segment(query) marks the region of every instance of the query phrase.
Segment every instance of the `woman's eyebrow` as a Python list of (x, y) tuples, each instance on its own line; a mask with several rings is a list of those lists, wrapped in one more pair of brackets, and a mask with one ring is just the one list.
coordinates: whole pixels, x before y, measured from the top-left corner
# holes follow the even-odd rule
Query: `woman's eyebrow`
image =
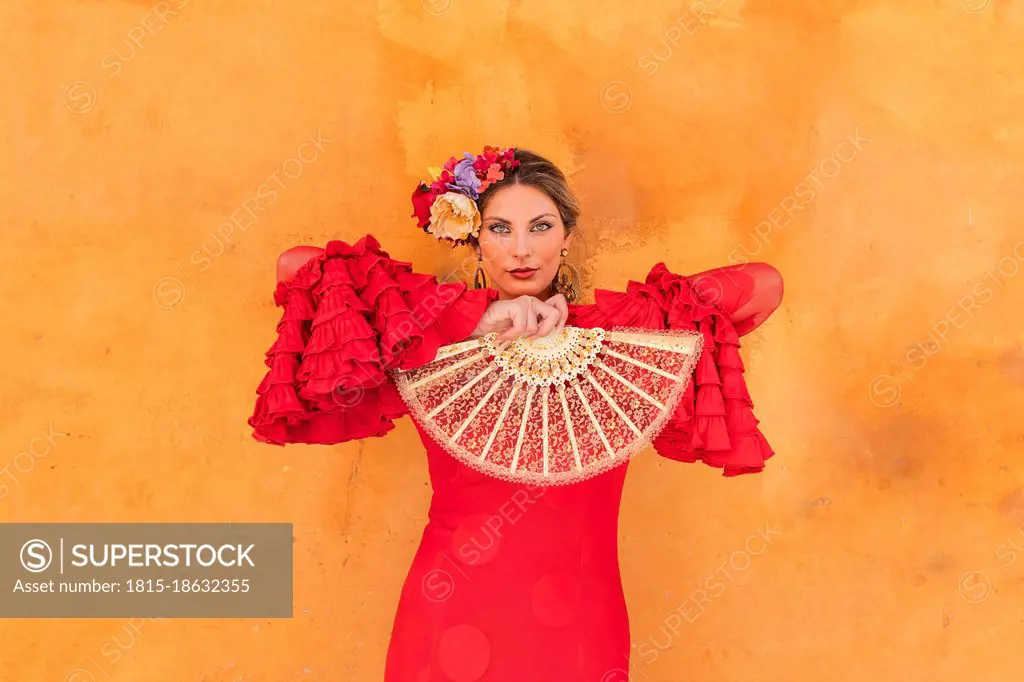
[[(489, 221), (498, 222), (508, 224), (510, 224), (510, 221), (501, 217), (497, 216), (490, 216), (486, 219)], [(555, 217), (555, 215), (550, 213), (545, 213), (537, 216), (530, 220), (531, 223), (545, 217)]]

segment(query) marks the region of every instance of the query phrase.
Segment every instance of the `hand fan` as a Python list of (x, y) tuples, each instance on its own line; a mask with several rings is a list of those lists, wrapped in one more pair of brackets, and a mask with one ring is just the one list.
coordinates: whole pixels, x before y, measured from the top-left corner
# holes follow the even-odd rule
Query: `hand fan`
[(612, 469), (648, 447), (669, 419), (684, 394), (702, 350), (703, 337), (697, 332), (677, 330), (609, 329), (566, 326), (560, 331), (538, 339), (517, 338), (499, 350), (495, 334), (441, 347), (432, 361), (411, 370), (397, 370), (391, 373), (412, 417), (450, 454), (474, 470), (511, 482), (546, 486), (571, 484)]

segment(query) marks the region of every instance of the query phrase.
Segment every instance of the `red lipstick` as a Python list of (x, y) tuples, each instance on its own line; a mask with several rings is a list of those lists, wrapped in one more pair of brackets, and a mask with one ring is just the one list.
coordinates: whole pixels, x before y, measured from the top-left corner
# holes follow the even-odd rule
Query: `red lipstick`
[(535, 268), (517, 268), (509, 271), (510, 275), (518, 279), (528, 279), (534, 275), (538, 270)]

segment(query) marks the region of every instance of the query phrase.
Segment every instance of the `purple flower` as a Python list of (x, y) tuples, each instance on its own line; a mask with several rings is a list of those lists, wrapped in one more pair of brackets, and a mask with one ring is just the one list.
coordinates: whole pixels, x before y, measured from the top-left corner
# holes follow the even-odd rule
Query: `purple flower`
[(447, 185), (448, 189), (461, 192), (467, 195), (475, 201), (479, 198), (478, 188), (480, 187), (481, 181), (477, 175), (474, 166), (476, 157), (468, 153), (464, 153), (465, 158), (457, 163), (454, 169), (455, 182)]

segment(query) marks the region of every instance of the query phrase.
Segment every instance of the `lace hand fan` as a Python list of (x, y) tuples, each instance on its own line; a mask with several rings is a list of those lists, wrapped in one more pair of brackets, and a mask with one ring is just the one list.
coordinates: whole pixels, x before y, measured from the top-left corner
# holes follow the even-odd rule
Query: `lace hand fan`
[(568, 484), (584, 480), (618, 466), (650, 445), (673, 413), (685, 391), (702, 350), (702, 337), (698, 332), (674, 330), (608, 329), (565, 326), (561, 331), (536, 340), (517, 338), (499, 351), (495, 342), (496, 334), (441, 347), (431, 362), (411, 370), (397, 370), (391, 373), (412, 417), (452, 456), (477, 471), (512, 482), (546, 486)]

